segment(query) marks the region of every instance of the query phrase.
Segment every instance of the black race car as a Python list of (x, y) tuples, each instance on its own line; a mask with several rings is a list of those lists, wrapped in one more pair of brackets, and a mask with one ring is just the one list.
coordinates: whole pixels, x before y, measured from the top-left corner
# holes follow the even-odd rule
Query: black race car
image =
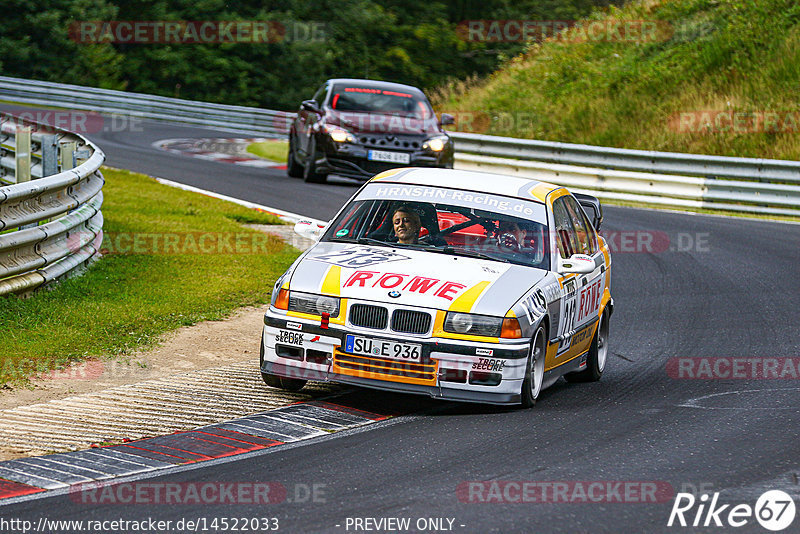
[(355, 79), (330, 79), (322, 85), (311, 100), (303, 101), (297, 115), (290, 128), (287, 170), (290, 176), (303, 178), (308, 182), (325, 183), (328, 173), (365, 180), (387, 169), (406, 166), (452, 168), (454, 159), (453, 142), (441, 126), (454, 123), (452, 115), (444, 114), (438, 120), (426, 96), (415, 87), (389, 82)]

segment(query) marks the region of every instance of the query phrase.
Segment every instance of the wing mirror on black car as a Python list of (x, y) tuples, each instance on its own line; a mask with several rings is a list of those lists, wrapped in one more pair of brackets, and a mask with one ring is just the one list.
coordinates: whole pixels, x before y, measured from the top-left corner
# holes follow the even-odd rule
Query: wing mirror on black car
[(315, 100), (306, 100), (301, 103), (301, 108), (304, 110), (313, 112), (317, 113), (321, 113), (321, 110)]
[(455, 124), (455, 118), (450, 114), (446, 113), (442, 113), (441, 115), (440, 124), (442, 126)]

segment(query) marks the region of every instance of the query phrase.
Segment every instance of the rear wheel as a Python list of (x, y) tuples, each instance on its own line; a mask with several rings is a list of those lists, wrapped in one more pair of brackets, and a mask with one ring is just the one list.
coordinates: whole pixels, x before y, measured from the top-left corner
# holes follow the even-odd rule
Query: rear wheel
[(312, 140), (311, 146), (304, 170), (304, 181), (310, 183), (325, 183), (327, 180), (327, 175), (323, 173), (318, 173), (316, 170), (316, 144)]
[(294, 144), (290, 133), (289, 140), (289, 146), (287, 160), (287, 174), (291, 177), (299, 178), (304, 176), (304, 170), (303, 166), (298, 163), (295, 156)]
[(529, 408), (535, 405), (537, 399), (542, 389), (545, 364), (546, 342), (545, 328), (541, 325), (537, 330), (532, 343), (526, 367), (526, 372), (522, 386), (520, 403), (523, 408)]
[[(294, 392), (298, 391), (303, 388), (307, 381), (305, 380), (282, 377), (261, 371), (262, 380), (268, 386)], [(260, 353), (260, 369), (263, 369), (264, 355), (264, 335), (262, 330), (262, 335)]]
[(565, 375), (565, 379), (569, 382), (590, 382), (600, 380), (605, 367), (608, 353), (608, 346), (609, 324), (607, 311), (601, 315), (597, 331), (587, 355), (586, 365), (586, 369), (579, 372), (569, 373)]

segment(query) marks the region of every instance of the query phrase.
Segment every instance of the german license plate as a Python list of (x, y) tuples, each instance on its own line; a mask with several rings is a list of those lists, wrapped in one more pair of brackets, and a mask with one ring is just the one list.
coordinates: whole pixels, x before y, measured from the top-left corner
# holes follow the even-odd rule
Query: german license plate
[(406, 153), (376, 150), (368, 150), (368, 159), (372, 161), (377, 161), (394, 163), (409, 164), (410, 162), (410, 155)]
[(421, 360), (421, 344), (403, 343), (386, 340), (375, 339), (352, 335), (347, 335), (346, 337), (344, 350), (349, 353), (359, 355), (374, 357), (417, 362)]

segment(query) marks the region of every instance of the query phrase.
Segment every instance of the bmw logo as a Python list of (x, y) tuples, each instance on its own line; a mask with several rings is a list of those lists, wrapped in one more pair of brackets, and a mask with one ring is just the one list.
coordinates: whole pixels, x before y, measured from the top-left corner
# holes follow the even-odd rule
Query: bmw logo
[(397, 298), (401, 296), (401, 293), (398, 291), (392, 291), (388, 293), (388, 296), (392, 298)]

